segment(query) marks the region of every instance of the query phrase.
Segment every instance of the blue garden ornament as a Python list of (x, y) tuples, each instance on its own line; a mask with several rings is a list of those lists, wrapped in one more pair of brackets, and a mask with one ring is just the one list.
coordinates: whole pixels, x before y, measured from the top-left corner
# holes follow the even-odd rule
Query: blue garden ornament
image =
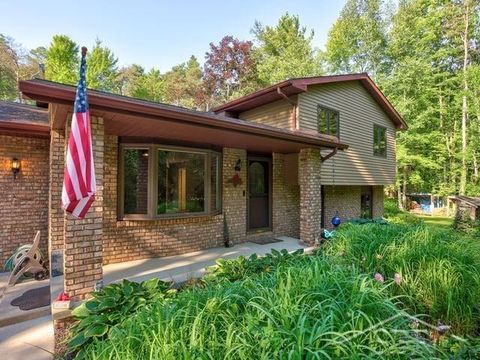
[(341, 224), (341, 219), (338, 214), (338, 213), (337, 211), (334, 217), (333, 217), (331, 221), (332, 225), (336, 228), (337, 227)]

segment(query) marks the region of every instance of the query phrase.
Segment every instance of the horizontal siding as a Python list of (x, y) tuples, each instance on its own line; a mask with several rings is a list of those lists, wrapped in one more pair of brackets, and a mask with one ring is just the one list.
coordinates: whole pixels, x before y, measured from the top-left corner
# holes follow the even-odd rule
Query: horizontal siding
[(272, 126), (285, 129), (292, 129), (293, 121), (293, 106), (286, 100), (281, 100), (268, 104), (243, 112), (239, 114), (239, 119), (247, 120)]
[[(323, 164), (321, 176), (322, 184), (329, 185), (335, 184), (342, 185), (384, 185), (394, 183), (396, 170), (395, 157), (395, 142), (396, 130), (394, 125), (381, 108), (358, 81), (341, 83), (310, 86), (307, 92), (298, 95), (299, 119), (299, 129), (317, 130), (317, 106), (321, 105), (338, 110), (340, 114), (340, 140), (349, 145), (348, 149), (338, 153)], [(381, 125), (387, 128), (387, 157), (373, 156), (373, 124)]]

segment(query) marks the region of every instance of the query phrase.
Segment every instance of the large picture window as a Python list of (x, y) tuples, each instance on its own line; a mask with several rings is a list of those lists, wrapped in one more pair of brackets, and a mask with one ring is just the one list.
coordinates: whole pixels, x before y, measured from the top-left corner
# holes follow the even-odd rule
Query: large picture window
[(205, 214), (220, 211), (220, 196), (221, 192), (220, 185), (221, 155), (215, 152), (204, 150), (164, 147), (156, 145), (141, 146), (129, 145), (122, 145), (121, 150), (121, 185), (122, 190), (120, 208), (120, 215), (127, 218), (158, 218), (170, 216)]
[(324, 134), (331, 135), (339, 137), (339, 123), (340, 119), (338, 111), (319, 105), (317, 108), (317, 120), (318, 132)]

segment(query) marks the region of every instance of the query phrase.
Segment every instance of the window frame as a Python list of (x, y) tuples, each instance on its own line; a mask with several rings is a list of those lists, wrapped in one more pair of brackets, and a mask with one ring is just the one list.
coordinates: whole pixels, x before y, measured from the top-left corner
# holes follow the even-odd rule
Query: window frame
[[(373, 143), (372, 141), (373, 147), (373, 155), (378, 157), (387, 158), (387, 150), (388, 146), (387, 141), (387, 127), (377, 124), (374, 123), (373, 126)], [(384, 151), (381, 153), (376, 151), (376, 146), (375, 142), (376, 134), (378, 129), (382, 129), (384, 132), (384, 145), (385, 143)]]
[[(197, 217), (220, 214), (222, 211), (222, 153), (213, 150), (179, 146), (175, 146), (159, 144), (131, 143), (123, 143), (119, 144), (118, 167), (118, 185), (117, 189), (118, 199), (117, 210), (117, 220), (156, 220)], [(158, 202), (158, 151), (181, 152), (195, 154), (200, 154), (205, 156), (204, 167), (204, 211), (200, 212), (188, 212), (164, 214), (157, 214)], [(128, 149), (137, 150), (148, 150), (148, 175), (147, 198), (147, 214), (124, 214), (125, 191), (124, 184), (124, 151)], [(218, 192), (215, 200), (219, 202), (218, 209), (212, 209), (210, 188), (212, 175), (211, 170), (212, 162), (215, 158), (215, 154), (218, 159)]]
[[(340, 139), (340, 111), (320, 104), (317, 104), (317, 131), (321, 134), (323, 134), (338, 137), (336, 138)], [(326, 111), (327, 116), (326, 121), (327, 133), (321, 132), (320, 131), (319, 115), (321, 110)], [(336, 133), (332, 134), (330, 131), (330, 114), (333, 113), (337, 115), (336, 125), (337, 129)]]

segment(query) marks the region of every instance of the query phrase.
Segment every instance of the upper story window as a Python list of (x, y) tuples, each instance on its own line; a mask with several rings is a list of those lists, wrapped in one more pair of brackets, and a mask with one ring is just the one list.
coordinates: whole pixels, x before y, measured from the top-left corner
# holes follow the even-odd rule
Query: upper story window
[(374, 124), (373, 133), (373, 151), (374, 155), (386, 157), (387, 153), (386, 127), (385, 129), (385, 127)]
[(157, 145), (123, 145), (121, 149), (121, 188), (120, 215), (126, 218), (158, 218), (170, 216), (177, 216), (214, 213), (220, 211), (220, 201), (221, 197), (220, 180), (221, 158), (220, 154), (212, 151), (195, 149), (162, 147)]
[(318, 132), (324, 134), (331, 135), (339, 137), (339, 112), (335, 110), (325, 107), (319, 105), (317, 108), (317, 122)]

